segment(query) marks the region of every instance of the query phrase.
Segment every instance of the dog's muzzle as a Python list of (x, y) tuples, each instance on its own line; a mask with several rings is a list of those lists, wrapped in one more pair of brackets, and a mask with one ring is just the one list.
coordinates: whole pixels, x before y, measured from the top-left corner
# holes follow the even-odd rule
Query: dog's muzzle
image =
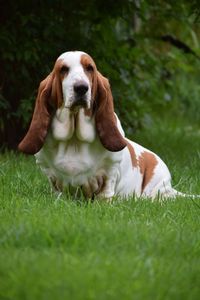
[(79, 81), (75, 83), (73, 87), (74, 91), (74, 100), (72, 106), (72, 108), (79, 106), (82, 107), (87, 108), (88, 104), (87, 99), (87, 93), (89, 89), (89, 88), (88, 84), (84, 81)]

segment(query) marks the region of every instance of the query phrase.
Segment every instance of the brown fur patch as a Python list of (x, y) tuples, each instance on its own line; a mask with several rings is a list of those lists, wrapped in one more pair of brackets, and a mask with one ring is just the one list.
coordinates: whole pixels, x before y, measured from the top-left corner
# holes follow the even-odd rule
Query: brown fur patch
[[(80, 61), (83, 67), (85, 73), (89, 80), (92, 91), (92, 105), (93, 107), (93, 102), (95, 99), (97, 91), (97, 69), (95, 64), (92, 58), (87, 54), (83, 54), (81, 57), (81, 61)], [(91, 67), (94, 69), (88, 69), (88, 67), (91, 68)]]
[(153, 177), (155, 168), (158, 163), (158, 162), (154, 154), (146, 151), (144, 151), (139, 157), (139, 161), (138, 159), (141, 174), (143, 175), (142, 189), (142, 193), (143, 192), (145, 188), (152, 178)]
[[(66, 76), (68, 73), (67, 69), (68, 67), (64, 61), (63, 59), (58, 59), (55, 63), (54, 67), (54, 71), (60, 79), (61, 80), (63, 80)], [(66, 72), (65, 70), (66, 67)]]
[[(89, 79), (90, 83), (90, 84), (92, 87), (94, 74), (96, 71), (96, 66), (94, 62), (90, 56), (86, 54), (83, 54), (81, 57), (81, 63), (83, 67), (84, 71)], [(90, 68), (92, 69), (89, 69)]]
[(95, 120), (97, 132), (102, 143), (105, 148), (113, 152), (122, 150), (126, 146), (126, 142), (120, 133), (117, 127), (115, 120), (114, 110), (113, 99), (110, 87), (109, 82), (100, 72), (98, 72), (95, 64), (92, 58), (86, 54), (81, 55), (81, 63), (83, 66), (84, 70), (90, 81), (92, 89), (92, 110), (95, 114)]
[(18, 148), (21, 151), (28, 154), (35, 154), (40, 150), (44, 143), (50, 125), (51, 119), (51, 115), (52, 109), (50, 109), (51, 101), (52, 84), (55, 76), (52, 72), (40, 84), (36, 101), (32, 119), (28, 132), (19, 145)]
[(41, 82), (38, 90), (38, 94), (36, 99), (35, 106), (30, 126), (26, 135), (17, 148), (21, 151), (28, 154), (34, 154), (38, 152), (42, 147), (46, 138), (51, 121), (52, 115), (54, 111), (62, 105), (63, 101), (62, 89), (61, 84), (62, 76), (63, 76), (60, 72), (63, 65), (62, 61), (58, 60), (55, 64), (53, 71)]
[(117, 127), (116, 120), (114, 113), (114, 107), (112, 94), (110, 86), (108, 79), (103, 76), (100, 72), (97, 72), (97, 85), (96, 108), (96, 113), (95, 117), (96, 127), (100, 140), (103, 146), (108, 150), (112, 152), (120, 151), (127, 146), (126, 141), (119, 131)]
[(138, 166), (138, 162), (136, 156), (135, 151), (132, 145), (128, 142), (127, 141), (127, 146), (131, 157), (132, 165), (133, 167), (137, 167)]
[(92, 117), (92, 111), (89, 109), (84, 109), (84, 115), (88, 117)]

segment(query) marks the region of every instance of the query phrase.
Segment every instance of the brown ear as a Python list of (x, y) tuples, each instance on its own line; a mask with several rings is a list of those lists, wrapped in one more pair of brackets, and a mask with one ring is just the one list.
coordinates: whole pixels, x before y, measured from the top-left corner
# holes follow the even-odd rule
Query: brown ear
[(17, 148), (21, 151), (27, 154), (34, 154), (38, 152), (42, 147), (46, 138), (51, 120), (51, 112), (53, 109), (51, 106), (52, 89), (52, 85), (54, 77), (54, 73), (49, 73), (51, 74), (45, 78), (40, 84), (36, 100), (35, 107), (31, 123), (28, 131), (26, 135)]
[(97, 99), (96, 97), (97, 104), (97, 108), (95, 116), (96, 126), (97, 131), (101, 142), (106, 149), (113, 152), (119, 151), (126, 147), (127, 143), (119, 131), (117, 127), (117, 121), (114, 114), (114, 110), (113, 99), (110, 87), (108, 80), (104, 77), (97, 71)]

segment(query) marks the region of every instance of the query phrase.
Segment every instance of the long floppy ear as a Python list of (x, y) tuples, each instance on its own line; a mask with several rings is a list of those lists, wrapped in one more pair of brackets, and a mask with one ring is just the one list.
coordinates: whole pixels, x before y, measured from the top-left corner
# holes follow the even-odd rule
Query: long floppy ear
[(48, 129), (51, 122), (51, 114), (53, 110), (52, 106), (54, 101), (52, 101), (52, 86), (55, 75), (53, 71), (41, 82), (39, 87), (38, 94), (36, 100), (35, 107), (31, 123), (28, 131), (26, 135), (17, 148), (21, 151), (27, 154), (35, 154), (41, 149), (43, 145), (48, 132)]
[(106, 149), (113, 152), (119, 151), (126, 147), (127, 143), (119, 131), (117, 127), (117, 121), (114, 114), (114, 110), (113, 99), (110, 87), (108, 80), (104, 77), (97, 71), (97, 90), (96, 92), (97, 96), (96, 100), (97, 104), (97, 108), (95, 116), (96, 128), (101, 142)]

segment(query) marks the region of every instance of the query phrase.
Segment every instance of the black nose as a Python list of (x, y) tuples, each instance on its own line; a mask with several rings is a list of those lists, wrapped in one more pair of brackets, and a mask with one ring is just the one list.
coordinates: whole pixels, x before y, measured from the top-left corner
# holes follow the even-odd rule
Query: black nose
[(83, 81), (80, 81), (74, 84), (74, 89), (75, 93), (79, 96), (81, 96), (85, 95), (88, 90), (88, 85), (87, 83)]

